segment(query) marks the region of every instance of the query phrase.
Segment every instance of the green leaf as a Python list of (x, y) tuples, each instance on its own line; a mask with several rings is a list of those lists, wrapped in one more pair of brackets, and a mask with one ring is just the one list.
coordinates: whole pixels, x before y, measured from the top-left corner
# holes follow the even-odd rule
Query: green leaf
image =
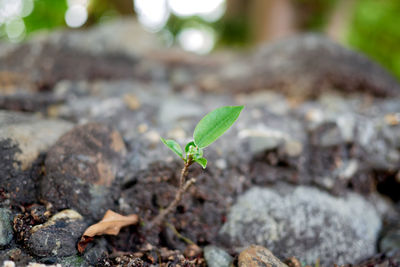
[(185, 153), (188, 154), (190, 150), (190, 148), (191, 146), (196, 147), (196, 144), (192, 141), (188, 143), (185, 147)]
[(176, 141), (172, 140), (165, 140), (164, 138), (160, 137), (161, 141), (170, 149), (175, 153), (181, 158), (183, 159), (183, 151), (179, 144)]
[(197, 125), (194, 131), (194, 136), (193, 134), (195, 144), (200, 148), (205, 148), (216, 140), (230, 128), (237, 119), (244, 106), (224, 106), (226, 107), (221, 107), (214, 110), (209, 113), (204, 117), (200, 121)]
[(195, 158), (194, 161), (201, 165), (203, 168), (204, 170), (206, 167), (207, 163), (207, 159), (206, 159), (202, 157), (200, 158)]

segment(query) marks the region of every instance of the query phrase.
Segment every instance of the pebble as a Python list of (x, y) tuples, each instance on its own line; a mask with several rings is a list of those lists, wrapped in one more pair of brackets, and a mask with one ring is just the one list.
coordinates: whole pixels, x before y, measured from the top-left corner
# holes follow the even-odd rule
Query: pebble
[(287, 265), (282, 262), (276, 257), (274, 256), (272, 252), (261, 246), (253, 245), (241, 252), (239, 255), (238, 263), (238, 267), (288, 267)]
[(204, 248), (204, 256), (208, 266), (211, 267), (229, 267), (230, 265), (233, 261), (233, 257), (230, 255), (224, 250), (223, 249), (213, 245), (209, 245)]
[(87, 226), (87, 222), (84, 222), (83, 218), (80, 214), (73, 210), (64, 210), (54, 215), (44, 224), (34, 226), (30, 231), (30, 236), (26, 244), (30, 252), (37, 257), (46, 257), (50, 256), (63, 257), (74, 255), (78, 253), (76, 246), (77, 243)]
[(0, 247), (8, 245), (11, 241), (13, 237), (12, 219), (11, 215), (12, 217), (11, 211), (5, 208), (0, 208)]

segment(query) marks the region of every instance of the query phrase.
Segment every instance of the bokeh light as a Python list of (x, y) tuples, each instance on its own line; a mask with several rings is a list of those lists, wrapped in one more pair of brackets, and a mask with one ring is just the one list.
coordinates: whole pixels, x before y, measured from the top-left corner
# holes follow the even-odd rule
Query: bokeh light
[(178, 38), (179, 43), (184, 50), (200, 54), (204, 54), (208, 53), (213, 49), (215, 42), (215, 35), (212, 29), (204, 27), (202, 28), (185, 28), (179, 33)]
[(198, 16), (208, 21), (215, 21), (219, 19), (224, 14), (225, 10), (225, 0), (204, 0), (200, 1), (196, 0), (168, 0), (168, 3), (171, 10), (175, 15), (183, 17)]
[(67, 25), (72, 28), (77, 28), (83, 26), (86, 21), (88, 17), (87, 11), (85, 7), (81, 5), (71, 5), (66, 12), (65, 16), (65, 20)]
[(162, 29), (165, 25), (169, 17), (170, 13), (167, 4), (166, 0), (135, 0), (135, 10), (137, 14), (139, 22), (149, 30), (152, 31), (158, 31)]
[(68, 26), (72, 28), (76, 28), (80, 27), (84, 25), (88, 18), (87, 5), (88, 7), (89, 1), (87, 0), (68, 0), (68, 8), (65, 14), (65, 21)]
[(26, 29), (25, 24), (22, 18), (28, 16), (33, 10), (33, 0), (12, 0), (14, 1), (6, 0), (0, 0), (0, 36), (6, 36), (10, 41), (15, 42), (21, 41), (26, 35)]
[[(153, 32), (159, 32), (163, 37), (167, 31), (163, 28), (165, 28), (171, 15), (182, 18), (186, 18), (197, 17), (206, 23), (200, 23), (184, 25), (178, 32), (175, 32), (176, 38), (175, 42), (185, 50), (201, 54), (210, 52), (214, 47), (216, 40), (216, 35), (214, 31), (207, 23), (214, 22), (222, 17), (226, 10), (226, 0), (205, 0), (201, 1), (193, 0), (134, 0), (135, 10), (137, 14), (139, 22), (149, 30)], [(174, 42), (174, 36), (170, 35), (172, 39), (168, 38), (168, 46)], [(169, 35), (172, 33), (168, 31)]]

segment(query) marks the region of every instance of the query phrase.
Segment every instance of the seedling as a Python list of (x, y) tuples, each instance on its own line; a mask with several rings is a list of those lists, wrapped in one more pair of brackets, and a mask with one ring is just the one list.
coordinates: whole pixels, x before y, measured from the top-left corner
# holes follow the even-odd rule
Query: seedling
[(181, 200), (183, 195), (196, 181), (194, 178), (186, 180), (188, 173), (188, 169), (190, 165), (196, 162), (205, 169), (207, 165), (207, 160), (203, 155), (203, 149), (213, 143), (231, 127), (237, 119), (244, 106), (226, 106), (215, 109), (202, 118), (195, 128), (193, 136), (194, 140), (186, 144), (184, 153), (180, 145), (175, 140), (166, 140), (161, 137), (161, 141), (171, 150), (183, 160), (184, 166), (180, 174), (179, 187), (174, 199), (167, 208), (163, 210), (149, 223), (148, 228), (150, 228), (163, 222), (166, 215), (176, 208), (176, 207)]

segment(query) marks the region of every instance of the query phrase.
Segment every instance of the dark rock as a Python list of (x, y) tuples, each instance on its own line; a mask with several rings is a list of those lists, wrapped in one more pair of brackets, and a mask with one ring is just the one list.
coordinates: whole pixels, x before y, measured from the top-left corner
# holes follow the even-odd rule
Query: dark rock
[(1, 200), (11, 199), (16, 201), (20, 203), (33, 203), (36, 199), (35, 180), (30, 178), (28, 174), (20, 170), (19, 166), (19, 162), (15, 158), (17, 153), (21, 151), (16, 144), (13, 143), (11, 139), (4, 139), (0, 141), (0, 188), (2, 192)]
[(248, 248), (244, 250), (239, 254), (238, 265), (240, 267), (288, 267), (287, 265), (282, 262), (277, 258), (267, 249), (261, 246), (260, 246), (253, 245)]
[(80, 214), (73, 210), (65, 210), (56, 214), (43, 224), (34, 226), (30, 231), (31, 236), (29, 238), (26, 244), (30, 252), (37, 257), (49, 257), (47, 256), (64, 257), (77, 254), (76, 244), (83, 233), (87, 226), (87, 223), (83, 221), (83, 218)]
[(56, 209), (74, 208), (79, 211), (82, 215), (91, 217), (95, 219), (100, 219), (104, 214), (106, 210), (112, 208), (114, 203), (114, 194), (118, 192), (118, 186), (112, 186), (115, 181), (116, 173), (121, 164), (126, 151), (124, 143), (118, 132), (104, 125), (93, 123), (78, 126), (60, 138), (57, 142), (48, 152), (45, 164), (47, 175), (42, 179), (40, 187), (40, 193), (42, 198), (52, 203)]
[(52, 105), (56, 105), (61, 104), (64, 100), (63, 98), (55, 96), (54, 94), (43, 93), (31, 94), (23, 93), (25, 94), (17, 93), (19, 94), (4, 95), (0, 95), (0, 109), (17, 111), (32, 112), (41, 112), (47, 114), (49, 109)]
[(304, 97), (317, 96), (326, 91), (339, 89), (347, 93), (364, 92), (378, 96), (391, 96), (400, 94), (400, 86), (392, 76), (380, 66), (359, 53), (347, 49), (322, 36), (307, 34), (297, 36), (262, 47), (250, 57), (239, 59), (236, 63), (230, 64), (220, 70), (200, 79), (202, 85), (207, 89), (220, 89), (224, 88), (236, 91), (243, 91), (267, 89), (273, 89), (281, 91), (297, 96)]
[(86, 267), (90, 266), (81, 256), (73, 255), (74, 256), (65, 257), (58, 261), (63, 267)]
[(382, 236), (379, 242), (379, 250), (382, 252), (387, 252), (399, 250), (400, 252), (400, 225), (398, 222), (397, 224), (393, 224), (389, 226), (386, 226), (383, 231)]
[[(134, 73), (134, 68), (136, 64), (136, 60), (129, 56), (118, 53), (106, 54), (101, 56), (81, 51), (62, 45), (57, 46), (45, 41), (34, 44), (22, 44), (2, 58), (0, 66), (0, 71), (6, 71), (18, 74), (25, 73), (25, 84), (29, 84), (33, 90), (47, 90), (53, 87), (59, 81), (64, 79), (71, 80), (118, 79), (132, 77)], [(35, 52), (31, 51), (35, 48)]]
[(90, 266), (94, 266), (98, 264), (102, 259), (106, 258), (108, 254), (107, 243), (106, 239), (104, 238), (97, 238), (90, 247), (87, 248), (84, 253), (83, 258)]
[(0, 262), (11, 261), (17, 266), (26, 266), (31, 262), (34, 260), (32, 256), (28, 254), (24, 251), (19, 248), (10, 248), (12, 249), (0, 250)]
[(270, 248), (273, 253), (281, 258), (294, 256), (310, 265), (320, 258), (322, 265), (352, 263), (375, 253), (375, 246), (381, 226), (380, 216), (373, 206), (357, 194), (350, 193), (344, 198), (337, 198), (310, 187), (290, 187), (281, 185), (270, 189), (254, 188), (245, 193), (230, 210), (226, 224), (221, 228), (220, 237), (225, 239), (226, 246), (234, 248), (238, 250), (244, 246), (256, 244)]
[(40, 171), (35, 162), (40, 163), (39, 155), (47, 150), (61, 135), (72, 127), (71, 123), (60, 120), (41, 119), (40, 117), (14, 112), (0, 111), (0, 187), (5, 193), (7, 198), (23, 204), (36, 202), (36, 188), (35, 183), (38, 177)]
[(3, 247), (9, 244), (13, 237), (12, 220), (12, 215), (10, 210), (4, 208), (0, 208), (0, 247)]

